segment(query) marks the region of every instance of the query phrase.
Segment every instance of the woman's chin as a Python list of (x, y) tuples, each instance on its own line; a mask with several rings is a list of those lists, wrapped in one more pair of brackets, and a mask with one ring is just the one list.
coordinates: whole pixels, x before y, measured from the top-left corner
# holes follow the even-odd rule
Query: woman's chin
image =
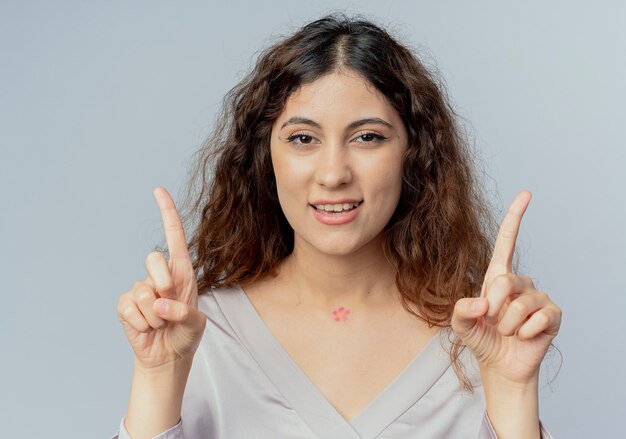
[(349, 256), (354, 253), (357, 249), (351, 246), (334, 246), (330, 247), (322, 248), (317, 249), (321, 256), (334, 257), (345, 257)]
[(306, 245), (308, 254), (314, 253), (320, 256), (333, 257), (348, 257), (364, 250), (364, 249), (370, 241), (365, 242), (343, 239), (339, 238), (320, 242), (307, 242)]

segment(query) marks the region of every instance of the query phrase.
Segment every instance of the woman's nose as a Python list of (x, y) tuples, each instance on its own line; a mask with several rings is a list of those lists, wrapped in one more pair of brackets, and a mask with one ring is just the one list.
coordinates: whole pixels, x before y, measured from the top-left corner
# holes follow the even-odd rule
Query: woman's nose
[(349, 161), (348, 153), (344, 147), (340, 146), (332, 146), (326, 145), (320, 149), (315, 177), (318, 184), (327, 187), (336, 187), (349, 182), (352, 178), (352, 170)]

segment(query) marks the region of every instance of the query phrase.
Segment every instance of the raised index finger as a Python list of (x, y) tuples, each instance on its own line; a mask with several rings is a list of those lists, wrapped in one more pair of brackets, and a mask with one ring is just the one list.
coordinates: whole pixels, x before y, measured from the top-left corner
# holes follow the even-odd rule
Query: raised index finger
[(170, 256), (170, 260), (176, 259), (183, 260), (190, 260), (189, 254), (182, 224), (174, 203), (171, 197), (165, 188), (158, 187), (153, 190), (153, 195), (156, 200), (161, 213), (168, 249)]
[(532, 197), (531, 193), (525, 190), (519, 193), (513, 201), (505, 217), (500, 225), (488, 271), (493, 276), (510, 272), (511, 270), (511, 265), (515, 249), (515, 245), (522, 217)]

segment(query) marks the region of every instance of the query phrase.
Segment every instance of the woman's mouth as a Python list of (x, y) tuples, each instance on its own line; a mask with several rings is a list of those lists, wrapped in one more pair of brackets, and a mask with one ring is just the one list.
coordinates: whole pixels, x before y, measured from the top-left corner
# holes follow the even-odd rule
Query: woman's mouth
[(332, 204), (324, 204), (312, 205), (318, 212), (322, 213), (339, 214), (350, 211), (357, 208), (362, 202), (363, 201), (359, 202), (350, 203)]
[(358, 202), (326, 204), (321, 204), (309, 205), (311, 206), (314, 217), (320, 222), (327, 225), (341, 225), (353, 221), (357, 216), (360, 211), (360, 207), (364, 201), (360, 201)]

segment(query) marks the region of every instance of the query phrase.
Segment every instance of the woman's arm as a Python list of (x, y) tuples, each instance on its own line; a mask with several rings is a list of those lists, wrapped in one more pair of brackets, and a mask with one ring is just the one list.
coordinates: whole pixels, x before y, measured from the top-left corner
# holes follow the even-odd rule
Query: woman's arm
[(511, 205), (502, 223), (495, 243), (493, 255), (485, 276), (480, 298), (461, 298), (455, 305), (451, 324), (454, 331), (469, 348), (478, 361), (485, 394), (488, 416), (498, 437), (502, 439), (521, 438), (541, 438), (538, 410), (538, 379), (540, 365), (554, 337), (558, 334), (562, 313), (545, 292), (538, 291), (529, 277), (515, 275), (510, 270), (521, 219), (531, 199), (530, 193), (525, 191), (519, 194)]
[(498, 438), (509, 439), (541, 439), (538, 404), (538, 379), (524, 385), (514, 385), (492, 377), (484, 377), (482, 381), (485, 395), (487, 415)]
[(183, 361), (169, 364), (157, 371), (153, 370), (146, 370), (135, 364), (132, 382), (128, 410), (125, 421), (126, 429), (133, 439), (150, 439), (178, 424), (181, 418), (181, 410), (184, 391), (191, 365), (191, 361)]
[(173, 201), (165, 189), (157, 188), (153, 193), (161, 212), (170, 255), (169, 262), (161, 252), (151, 252), (146, 259), (147, 278), (134, 284), (131, 290), (121, 295), (118, 304), (118, 315), (130, 344), (135, 354), (134, 368), (127, 416), (124, 423), (128, 433), (134, 439), (150, 439), (177, 424), (180, 420), (183, 395), (195, 352), (199, 346), (206, 324), (206, 317), (198, 308), (198, 295), (194, 269), (188, 250), (182, 224)]

